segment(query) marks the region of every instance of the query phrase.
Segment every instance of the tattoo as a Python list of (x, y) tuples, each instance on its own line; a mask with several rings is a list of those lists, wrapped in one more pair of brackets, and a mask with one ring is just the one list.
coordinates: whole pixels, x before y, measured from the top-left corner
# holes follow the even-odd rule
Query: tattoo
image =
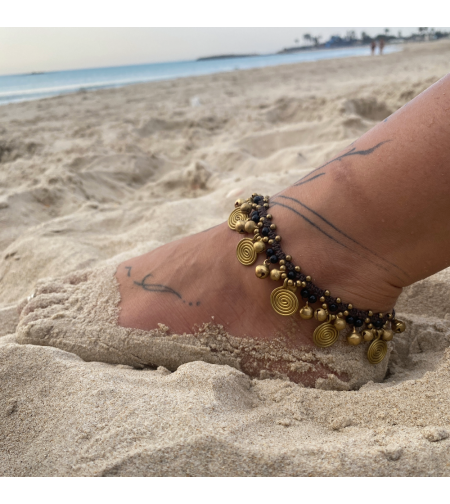
[(310, 181), (318, 177), (316, 176), (309, 178), (313, 173), (324, 168), (330, 164), (336, 161), (340, 161), (345, 158), (351, 156), (366, 156), (371, 154), (380, 147), (386, 143), (390, 142), (392, 140), (387, 140), (380, 142), (376, 145), (368, 149), (356, 151), (354, 147), (345, 153), (331, 160), (310, 172), (293, 186), (298, 186)]
[(315, 179), (324, 175), (326, 174), (324, 173), (320, 173), (305, 181), (294, 184), (295, 186), (299, 186), (307, 183), (310, 182)]
[[(367, 261), (371, 263), (378, 268), (380, 268), (389, 273), (391, 273), (395, 276), (400, 280), (404, 280), (394, 273), (392, 273), (391, 269), (384, 266), (368, 258), (367, 255), (363, 255), (358, 252), (353, 248), (348, 247), (343, 243), (328, 233), (317, 224), (310, 220), (310, 219), (294, 208), (279, 202), (280, 201), (275, 201), (272, 205), (272, 207), (276, 206), (280, 206), (287, 209), (296, 214), (321, 233), (325, 235), (325, 236), (339, 245), (361, 257)], [(326, 220), (322, 218), (324, 217), (319, 216), (321, 219)], [(314, 214), (318, 215), (317, 213), (313, 211)], [(398, 266), (396, 266), (399, 270)]]
[[(292, 201), (296, 203), (309, 211), (316, 216), (322, 221), (344, 237), (359, 246), (363, 249), (372, 254), (383, 261), (389, 264), (408, 276), (408, 273), (401, 268), (395, 264), (385, 259), (375, 252), (359, 242), (340, 229), (335, 225), (317, 212), (303, 203), (298, 199), (282, 195), (275, 197), (277, 198), (281, 198)], [(324, 232), (316, 226), (315, 227)], [(342, 244), (336, 240), (337, 243)], [(288, 208), (292, 210), (289, 206)]]
[(138, 282), (134, 281), (134, 284), (140, 286), (145, 290), (151, 292), (163, 292), (170, 293), (175, 295), (179, 298), (182, 299), (182, 297), (178, 292), (171, 288), (167, 286), (161, 284), (157, 284), (147, 283), (147, 279), (152, 276), (152, 274), (148, 274), (143, 278), (142, 282)]
[[(163, 284), (159, 283), (150, 283), (148, 279), (154, 275), (150, 273), (143, 277), (142, 282), (134, 281), (134, 284), (138, 286), (143, 288), (146, 292), (163, 293), (168, 293), (174, 295), (185, 303), (186, 303), (181, 294), (173, 288)], [(125, 267), (128, 271), (128, 278), (130, 275), (131, 267)], [(196, 301), (195, 305), (198, 306), (200, 305), (200, 301)], [(189, 306), (193, 306), (194, 304), (193, 302), (188, 302)]]

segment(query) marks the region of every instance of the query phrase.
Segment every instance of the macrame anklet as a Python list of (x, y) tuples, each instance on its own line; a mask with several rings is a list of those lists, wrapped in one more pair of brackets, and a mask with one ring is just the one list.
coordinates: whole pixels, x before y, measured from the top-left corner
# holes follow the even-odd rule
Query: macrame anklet
[[(244, 238), (237, 244), (236, 255), (241, 264), (249, 266), (255, 263), (258, 254), (265, 252), (267, 257), (261, 265), (256, 266), (255, 274), (259, 278), (264, 279), (269, 277), (275, 281), (282, 281), (283, 285), (272, 290), (270, 299), (272, 307), (278, 314), (286, 316), (294, 315), (298, 310), (301, 318), (306, 319), (316, 318), (321, 324), (314, 330), (313, 339), (315, 345), (322, 348), (331, 346), (338, 340), (339, 332), (349, 325), (354, 329), (347, 338), (347, 342), (352, 345), (358, 345), (363, 341), (370, 343), (367, 353), (367, 358), (371, 364), (379, 364), (387, 354), (387, 341), (392, 340), (394, 334), (405, 331), (405, 323), (395, 318), (395, 310), (390, 313), (374, 313), (370, 310), (364, 311), (354, 308), (351, 303), (343, 303), (339, 297), (332, 297), (329, 290), (323, 290), (312, 284), (311, 277), (302, 273), (300, 266), (295, 266), (292, 262), (292, 257), (284, 253), (280, 244), (281, 238), (276, 232), (277, 227), (272, 221), (272, 215), (268, 213), (270, 197), (254, 194), (246, 200), (238, 199), (235, 203), (235, 208), (230, 215), (228, 222), (230, 229), (242, 233), (253, 234), (253, 238)], [(305, 300), (305, 306), (299, 310), (299, 300), (296, 294), (297, 289), (300, 289), (300, 297)], [(321, 307), (314, 309), (310, 306), (320, 302)], [(268, 267), (278, 265), (273, 270)]]

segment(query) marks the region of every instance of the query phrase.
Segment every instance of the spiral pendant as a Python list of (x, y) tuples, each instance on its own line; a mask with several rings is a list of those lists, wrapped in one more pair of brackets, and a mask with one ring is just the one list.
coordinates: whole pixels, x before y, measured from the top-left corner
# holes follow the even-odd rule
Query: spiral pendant
[(377, 339), (371, 343), (367, 352), (367, 358), (371, 364), (377, 364), (381, 362), (385, 357), (387, 353), (387, 345), (383, 340)]
[(319, 325), (314, 331), (313, 336), (313, 340), (316, 346), (323, 348), (331, 346), (337, 341), (339, 333), (337, 329), (332, 324), (327, 321)]
[(298, 310), (299, 306), (299, 302), (297, 296), (290, 290), (284, 287), (278, 287), (272, 291), (270, 299), (274, 311), (280, 315), (287, 316), (293, 315)]
[(236, 223), (240, 220), (245, 221), (247, 220), (247, 215), (243, 214), (240, 208), (235, 208), (231, 213), (228, 219), (228, 224), (230, 229), (235, 230)]
[(243, 238), (238, 244), (236, 250), (236, 254), (238, 259), (240, 263), (247, 266), (251, 265), (255, 262), (257, 258), (257, 254), (254, 248), (252, 239), (247, 238)]

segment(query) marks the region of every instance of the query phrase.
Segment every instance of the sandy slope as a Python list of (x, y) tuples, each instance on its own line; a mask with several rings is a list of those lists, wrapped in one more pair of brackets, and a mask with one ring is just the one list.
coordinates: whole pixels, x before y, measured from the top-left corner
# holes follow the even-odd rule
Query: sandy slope
[(449, 41), (407, 46), (402, 53), (385, 56), (325, 61), (199, 77), (73, 95), (0, 107), (0, 475), (450, 475), (450, 352), (450, 271), (445, 271), (407, 289), (398, 306), (410, 323), (410, 331), (397, 338), (387, 377), (382, 384), (369, 383), (357, 391), (310, 390), (282, 380), (252, 380), (233, 368), (198, 362), (183, 365), (173, 374), (163, 368), (140, 371), (127, 366), (85, 362), (75, 355), (50, 347), (19, 345), (15, 342), (16, 305), (34, 290), (35, 281), (131, 257), (166, 242), (214, 225), (225, 219), (236, 196), (258, 190), (269, 195), (294, 182), (448, 72)]

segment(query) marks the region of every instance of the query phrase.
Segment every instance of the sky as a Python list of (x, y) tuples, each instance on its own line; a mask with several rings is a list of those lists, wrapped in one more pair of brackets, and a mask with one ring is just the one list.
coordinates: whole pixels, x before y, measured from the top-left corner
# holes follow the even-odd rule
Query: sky
[[(188, 60), (204, 56), (224, 54), (272, 53), (294, 45), (297, 38), (304, 45), (303, 34), (308, 33), (314, 36), (322, 36), (321, 41), (325, 41), (332, 35), (345, 35), (348, 30), (355, 30), (358, 37), (363, 30), (371, 36), (383, 32), (385, 27), (375, 28), (371, 27), (307, 28), (297, 28), (0, 28), (0, 75), (85, 68), (139, 64), (167, 61)], [(397, 35), (400, 30), (405, 37), (413, 31), (417, 32), (417, 28), (407, 28), (389, 27), (391, 33)], [(442, 30), (450, 31), (450, 28), (434, 28)]]

